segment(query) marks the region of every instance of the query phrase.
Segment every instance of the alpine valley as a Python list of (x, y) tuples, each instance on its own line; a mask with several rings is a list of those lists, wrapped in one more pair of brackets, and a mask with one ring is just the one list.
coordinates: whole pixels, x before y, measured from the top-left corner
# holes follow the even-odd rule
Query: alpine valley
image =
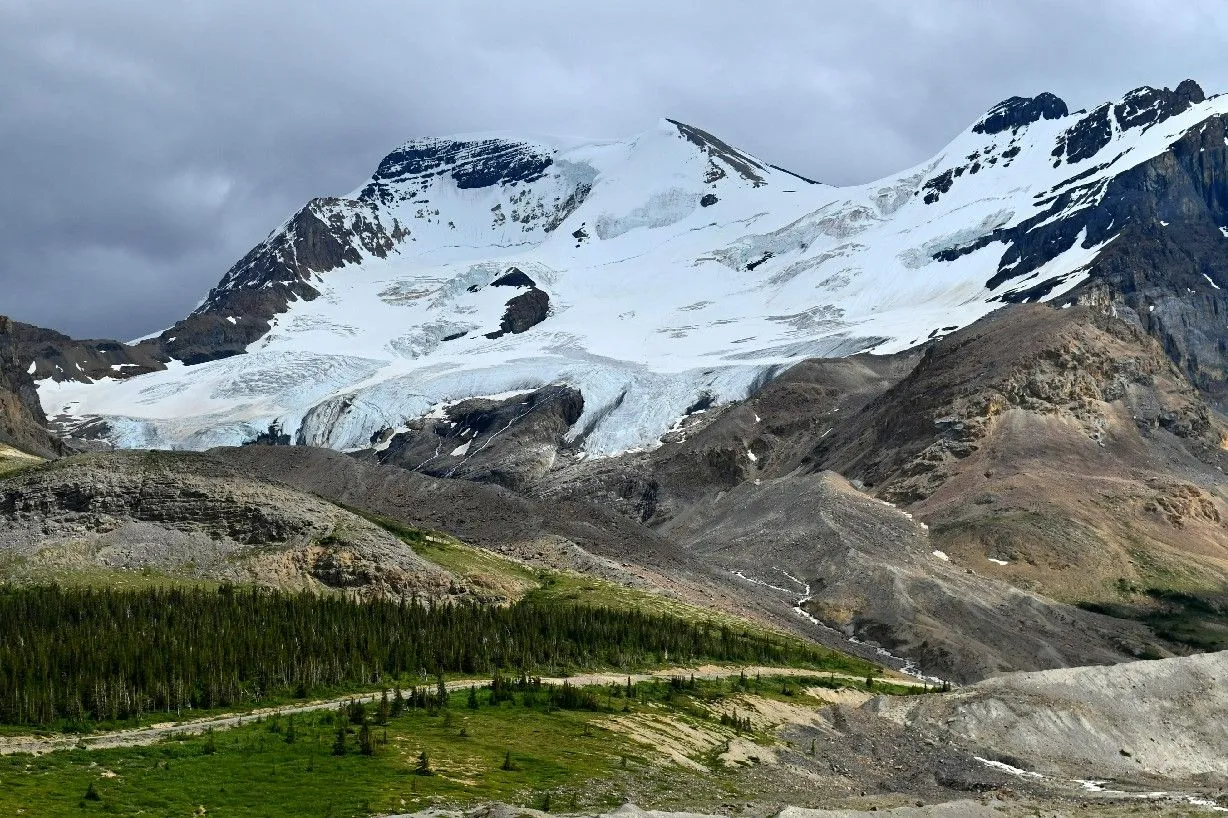
[[(0, 570), (13, 587), (147, 583), (270, 588), (353, 600), (504, 609), (543, 598), (704, 618), (853, 662), (860, 689), (816, 694), (815, 708), (746, 692), (710, 741), (621, 714), (608, 727), (695, 779), (683, 798), (655, 797), (647, 779), (622, 774), (615, 802), (730, 815), (730, 798), (765, 816), (787, 804), (933, 815), (1027, 814), (1040, 803), (1118, 812), (1137, 804), (1193, 811), (1228, 803), (1228, 270), (1228, 100), (1187, 79), (1173, 89), (1143, 87), (1089, 110), (1072, 111), (1053, 93), (1003, 100), (925, 163), (872, 183), (843, 188), (804, 178), (742, 151), (698, 127), (667, 119), (628, 140), (589, 140), (494, 133), (414, 140), (394, 149), (350, 195), (312, 199), (233, 265), (190, 315), (158, 334), (130, 342), (80, 340), (0, 316)], [(420, 803), (463, 810), (484, 799), (537, 807), (538, 786)], [(875, 696), (866, 661), (888, 680), (942, 690), (923, 697)], [(740, 750), (743, 714), (754, 711), (752, 754)]]

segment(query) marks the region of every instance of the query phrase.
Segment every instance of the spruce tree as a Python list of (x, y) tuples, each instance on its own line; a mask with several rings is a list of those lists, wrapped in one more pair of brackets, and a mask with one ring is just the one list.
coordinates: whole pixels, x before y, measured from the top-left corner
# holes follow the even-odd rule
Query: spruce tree
[(345, 756), (347, 751), (346, 740), (346, 727), (343, 721), (337, 731), (336, 736), (331, 749), (332, 755), (337, 756)]
[(383, 690), (378, 709), (378, 723), (381, 725), (386, 725), (389, 719), (391, 708), (387, 690)]

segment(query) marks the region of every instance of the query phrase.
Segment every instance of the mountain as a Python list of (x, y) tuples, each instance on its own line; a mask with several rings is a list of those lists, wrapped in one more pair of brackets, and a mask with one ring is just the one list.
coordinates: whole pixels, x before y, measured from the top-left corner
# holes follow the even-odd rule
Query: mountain
[[(785, 172), (690, 126), (668, 120), (632, 140), (603, 142), (487, 135), (411, 141), (386, 157), (370, 180), (347, 197), (313, 200), (237, 263), (191, 315), (163, 333), (132, 344), (77, 340), (11, 321), (7, 334), (24, 413), (41, 429), (31, 387), (71, 446), (212, 449), (143, 471), (139, 460), (89, 460), (79, 472), (46, 470), (8, 488), (9, 553), (63, 549), (67, 531), (80, 533), (92, 564), (108, 565), (115, 531), (136, 531), (174, 556), (229, 508), (220, 500), (183, 520), (151, 518), (118, 498), (152, 492), (152, 508), (187, 489), (212, 498), (241, 477), (293, 497), (317, 497), (420, 529), (436, 529), (532, 565), (567, 568), (742, 616), (928, 675), (964, 682), (998, 674), (1228, 647), (1228, 423), (1224, 419), (1228, 218), (1228, 97), (1207, 98), (1188, 80), (1174, 90), (1142, 88), (1095, 109), (1072, 113), (1051, 93), (1001, 102), (924, 165), (871, 184), (838, 189)], [(252, 541), (283, 554), (312, 544), (331, 518), (325, 513), (304, 540), (254, 532)], [(135, 562), (156, 569), (165, 560), (151, 544)], [(70, 474), (83, 488), (66, 501), (57, 474)]]
[(924, 164), (871, 184), (835, 188), (783, 171), (694, 127), (670, 120), (628, 141), (590, 141), (491, 134), (411, 141), (387, 156), (369, 180), (347, 197), (314, 199), (232, 267), (194, 313), (159, 335), (129, 347), (142, 366), (102, 373), (33, 353), (43, 406), (70, 432), (86, 423), (120, 446), (203, 448), (247, 442), (269, 433), (302, 443), (351, 451), (412, 431), (457, 401), (564, 386), (580, 394), (562, 437), (568, 447), (594, 455), (652, 446), (692, 408), (743, 399), (790, 365), (807, 358), (898, 352), (952, 332), (1013, 301), (1100, 304), (1156, 337), (1190, 380), (1215, 401), (1225, 397), (1225, 243), (1228, 239), (1228, 97), (1211, 97), (1189, 80), (1174, 89), (1139, 88), (1115, 102), (1073, 113), (1053, 94), (1004, 100)]

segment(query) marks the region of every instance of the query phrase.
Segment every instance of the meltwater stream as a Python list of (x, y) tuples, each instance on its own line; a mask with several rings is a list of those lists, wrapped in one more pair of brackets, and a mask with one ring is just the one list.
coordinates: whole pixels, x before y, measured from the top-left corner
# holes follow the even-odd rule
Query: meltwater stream
[(789, 589), (746, 575), (743, 571), (737, 570), (730, 571), (741, 580), (762, 586), (786, 595), (795, 600), (793, 610), (796, 614), (823, 629), (839, 634), (850, 643), (874, 649), (877, 656), (903, 674), (931, 684), (954, 686), (949, 682), (937, 676), (923, 674), (916, 662), (908, 658), (895, 655), (884, 648), (844, 634), (822, 622), (804, 609), (803, 605), (812, 598), (811, 585), (801, 580), (780, 568), (773, 566), (772, 570), (776, 571), (802, 590), (799, 597), (795, 589)]

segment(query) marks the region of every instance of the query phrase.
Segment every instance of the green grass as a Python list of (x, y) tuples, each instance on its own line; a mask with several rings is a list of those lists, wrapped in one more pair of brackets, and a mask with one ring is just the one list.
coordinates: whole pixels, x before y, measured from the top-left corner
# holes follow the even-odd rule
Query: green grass
[[(489, 691), (481, 691), (478, 710), (467, 708), (467, 692), (453, 693), (449, 709), (439, 714), (415, 709), (372, 729), (377, 741), (373, 757), (358, 754), (356, 728), (349, 723), (348, 754), (338, 757), (330, 752), (342, 720), (332, 710), (294, 716), (296, 741), (286, 742), (291, 718), (284, 715), (206, 736), (171, 739), (153, 746), (0, 758), (0, 814), (63, 815), (189, 815), (202, 804), (211, 816), (349, 816), (416, 810), (439, 805), (465, 806), (491, 799), (540, 809), (548, 793), (554, 810), (609, 809), (634, 793), (710, 799), (713, 806), (741, 792), (737, 773), (717, 763), (713, 753), (695, 759), (710, 766), (703, 773), (666, 764), (653, 751), (608, 728), (611, 720), (640, 713), (665, 714), (729, 733), (702, 706), (742, 692), (818, 706), (798, 691), (805, 686), (834, 684), (824, 678), (766, 677), (739, 686), (736, 679), (688, 683), (646, 682), (635, 685), (636, 699), (627, 700), (622, 685), (596, 688), (598, 710), (562, 710), (517, 702), (489, 705)], [(427, 753), (432, 775), (417, 774), (419, 753)], [(771, 743), (770, 734), (745, 734), (759, 743)], [(100, 800), (83, 797), (92, 783)], [(512, 769), (503, 769), (509, 752)]]
[(1109, 603), (1084, 603), (1079, 607), (1116, 618), (1138, 621), (1145, 624), (1160, 638), (1203, 651), (1228, 650), (1228, 593), (1178, 591), (1167, 588), (1148, 588), (1140, 592), (1144, 595), (1140, 601)]
[(14, 475), (19, 472), (39, 465), (45, 462), (43, 458), (38, 457), (0, 443), (0, 478)]
[(5, 557), (0, 554), (0, 577), (5, 582), (23, 585), (53, 584), (67, 588), (102, 588), (125, 591), (132, 591), (152, 589), (199, 588), (213, 590), (224, 584), (218, 581), (163, 572), (150, 568), (135, 570), (113, 569), (102, 567), (68, 568), (23, 557)]

